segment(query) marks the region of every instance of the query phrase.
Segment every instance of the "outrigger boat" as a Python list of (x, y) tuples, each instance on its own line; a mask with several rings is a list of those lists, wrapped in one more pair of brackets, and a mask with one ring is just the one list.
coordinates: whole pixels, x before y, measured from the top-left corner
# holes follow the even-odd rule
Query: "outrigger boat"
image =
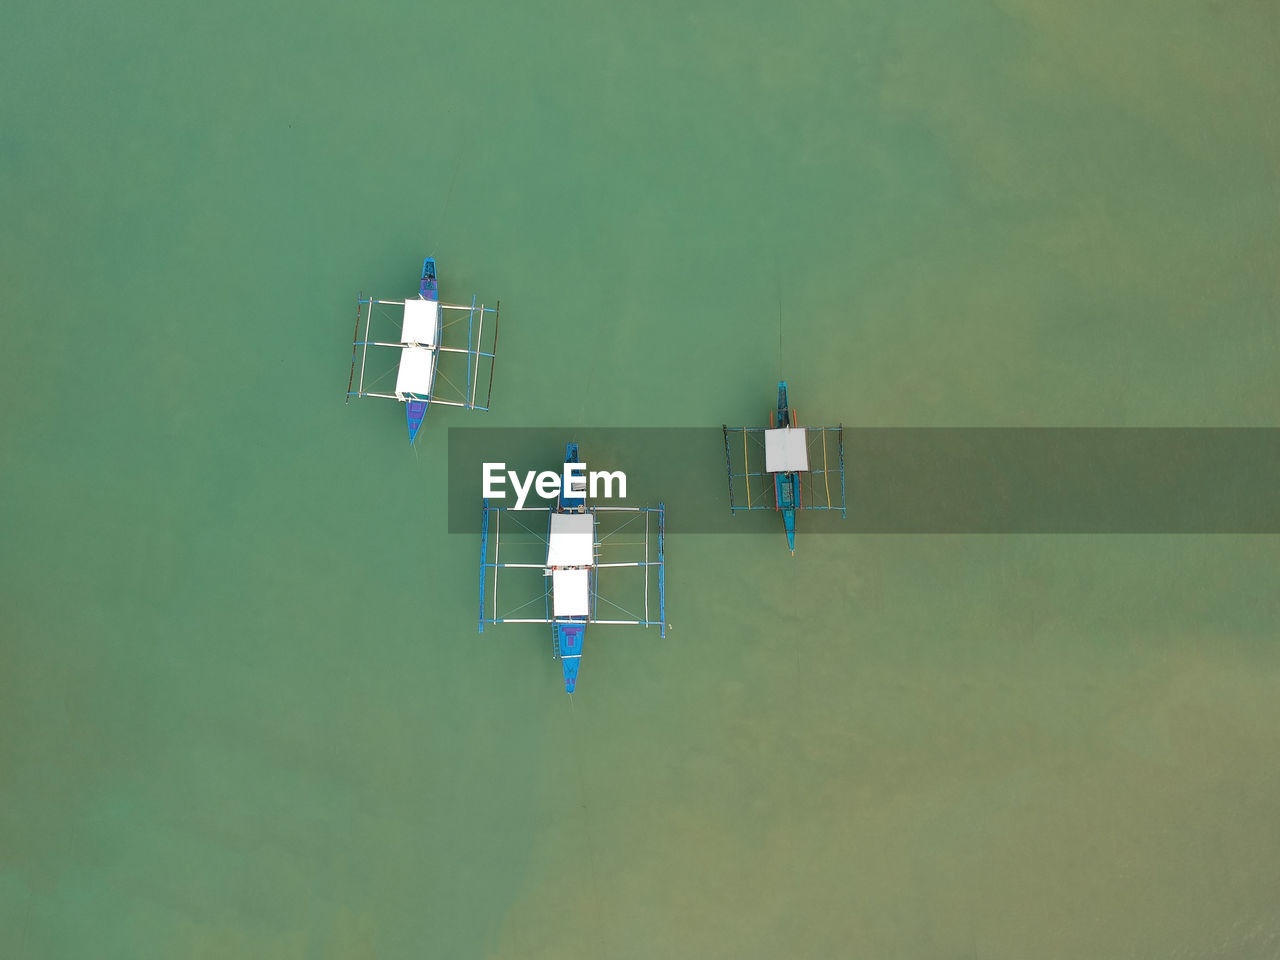
[[(588, 601), (593, 579), (594, 551), (593, 547), (594, 517), (587, 513), (585, 495), (572, 495), (562, 487), (555, 510), (549, 515), (547, 568), (551, 571), (553, 617), (553, 655), (557, 652), (561, 661), (563, 678), (567, 692), (574, 692), (583, 649), (588, 612)], [(580, 463), (577, 443), (566, 444), (565, 463)]]
[[(380, 300), (373, 297), (358, 299), (352, 358), (347, 397), (373, 397), (397, 400), (406, 404), (406, 420), (411, 445), (416, 438), (430, 403), (487, 411), (491, 397), (500, 307), (477, 306), (475, 296), (470, 305), (439, 303), (435, 258), (424, 259), (418, 299)], [(394, 392), (380, 392), (366, 388), (365, 381), (369, 347), (398, 349), (399, 357)], [(379, 315), (401, 309), (400, 337), (397, 342), (370, 339), (376, 308)], [(467, 348), (443, 345), (444, 331), (462, 320), (461, 311), (467, 311)], [(442, 355), (463, 355), (465, 369), (458, 377), (460, 385), (440, 371)], [(482, 361), (487, 361), (488, 387), (482, 404), (477, 402), (478, 384), (482, 378)], [(491, 347), (485, 351), (485, 314), (492, 314)], [(435, 389), (440, 378), (452, 388), (443, 396)], [(368, 385), (372, 388), (390, 371), (383, 371)], [(454, 319), (443, 320), (444, 311), (458, 312)], [(360, 339), (360, 322), (363, 317), (365, 325), (364, 338)], [(361, 370), (358, 385), (355, 379), (357, 359)]]
[[(844, 452), (842, 425), (835, 427), (801, 427), (794, 410), (789, 407), (786, 381), (778, 383), (777, 409), (770, 412), (770, 427), (723, 427), (731, 516), (738, 510), (772, 509), (781, 512), (790, 552), (795, 553), (796, 513), (800, 510), (840, 510), (842, 517), (846, 516)], [(733, 465), (737, 460), (730, 442), (741, 435), (743, 472), (734, 474)], [(763, 470), (752, 471), (750, 454), (762, 448), (764, 456)], [(810, 445), (820, 446), (821, 469), (810, 469)], [(838, 468), (834, 471), (829, 464), (828, 433), (834, 434), (834, 446)], [(839, 477), (839, 504), (832, 501), (830, 475), (837, 472)], [(734, 479), (745, 480), (746, 502), (735, 499)], [(753, 500), (751, 478), (757, 478), (757, 494), (763, 499)], [(766, 476), (772, 485), (773, 497), (766, 500), (767, 491)], [(805, 495), (806, 477), (810, 482), (809, 503)]]
[[(664, 507), (589, 506), (584, 491), (569, 491), (563, 485), (553, 507), (498, 508), (483, 500), (481, 551), (479, 633), (489, 624), (508, 623), (551, 624), (554, 657), (560, 660), (566, 693), (576, 691), (587, 624), (657, 626), (665, 638)], [(499, 570), (535, 571), (541, 575), (542, 586), (520, 592), (515, 608), (499, 614)], [(644, 583), (631, 585), (631, 595), (643, 614), (635, 614), (598, 590), (599, 577), (628, 569), (638, 570)], [(550, 513), (544, 537), (520, 517), (544, 511)], [(500, 550), (523, 549), (530, 562), (500, 562)], [(650, 619), (650, 582), (652, 569), (656, 569), (657, 619)], [(566, 444), (564, 463), (580, 463), (578, 443)], [(656, 519), (656, 561), (651, 558), (651, 517)], [(540, 602), (543, 606), (543, 618), (520, 615)], [(612, 539), (624, 530), (643, 535), (643, 540)], [(530, 553), (545, 546), (544, 561), (534, 563)], [(600, 615), (601, 603), (627, 618), (608, 613)], [(624, 550), (617, 560), (607, 559), (613, 549)], [(487, 586), (491, 604), (486, 615)], [(493, 560), (488, 560), (491, 539)], [(508, 533), (502, 530), (504, 514)]]

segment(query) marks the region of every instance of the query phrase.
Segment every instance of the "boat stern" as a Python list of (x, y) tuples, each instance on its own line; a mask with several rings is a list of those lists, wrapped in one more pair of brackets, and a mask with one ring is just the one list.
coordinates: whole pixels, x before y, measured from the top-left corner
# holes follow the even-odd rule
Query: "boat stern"
[(585, 623), (559, 623), (555, 624), (562, 667), (562, 673), (566, 692), (572, 694), (575, 690), (582, 655), (585, 630)]
[(774, 474), (775, 494), (775, 506), (782, 514), (790, 552), (795, 553), (795, 533), (796, 509), (800, 505), (801, 489), (800, 474), (793, 472)]
[(407, 400), (406, 405), (406, 417), (410, 443), (414, 442), (424, 420), (428, 406), (428, 401), (422, 400)]

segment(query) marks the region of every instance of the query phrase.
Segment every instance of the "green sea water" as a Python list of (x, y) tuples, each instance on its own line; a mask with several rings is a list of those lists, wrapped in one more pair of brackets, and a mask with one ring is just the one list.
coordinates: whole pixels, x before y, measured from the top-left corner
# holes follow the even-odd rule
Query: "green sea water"
[[(475, 632), (476, 537), (446, 534), (444, 453), (450, 425), (695, 426), (762, 421), (782, 375), (806, 421), (899, 426), (1277, 426), (1279, 419), (1280, 14), (1273, 3), (1170, 0), (669, 3), (55, 4), (20, 1), (0, 9), (0, 317), (0, 956), (7, 958), (1275, 958), (1280, 952), (1280, 542), (1265, 536), (803, 536), (793, 559), (776, 536), (670, 536), (667, 633), (593, 628), (577, 695), (564, 696), (543, 626)], [(343, 403), (356, 292), (411, 296), (425, 254), (438, 256), (445, 299), (502, 299), (502, 340), (490, 414), (433, 410), (413, 451), (394, 403)]]

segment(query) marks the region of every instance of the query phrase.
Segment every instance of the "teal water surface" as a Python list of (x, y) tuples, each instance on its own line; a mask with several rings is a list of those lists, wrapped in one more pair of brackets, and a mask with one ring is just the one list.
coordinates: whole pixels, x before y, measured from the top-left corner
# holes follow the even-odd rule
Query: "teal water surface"
[(781, 536), (670, 537), (668, 632), (593, 629), (577, 695), (564, 696), (543, 627), (474, 632), (477, 538), (447, 535), (444, 505), (446, 431), (478, 416), (434, 409), (412, 451), (396, 404), (343, 402), (356, 293), (411, 296), (423, 255), (438, 256), (444, 298), (503, 299), (491, 425), (700, 426), (762, 420), (784, 375), (805, 421), (877, 426), (1275, 426), (1280, 415), (1277, 12), (1272, 4), (1141, 0), (644, 5), (458, 4), (9, 5), (0, 14), (0, 287), (5, 293), (0, 465), (0, 956), (19, 958), (1274, 957), (1280, 948), (1280, 656), (1276, 537), (803, 537), (793, 559)]

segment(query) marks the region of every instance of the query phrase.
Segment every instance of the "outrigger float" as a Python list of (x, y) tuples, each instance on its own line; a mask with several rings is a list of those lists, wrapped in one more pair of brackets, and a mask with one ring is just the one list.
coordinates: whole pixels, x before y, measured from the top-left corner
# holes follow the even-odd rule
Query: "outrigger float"
[[(560, 660), (566, 693), (576, 690), (587, 624), (657, 626), (665, 638), (664, 507), (588, 505), (585, 494), (566, 490), (563, 485), (553, 507), (497, 507), (484, 500), (481, 527), (480, 602), (478, 629), (482, 634), (486, 625), (504, 623), (551, 624), (553, 657)], [(499, 571), (522, 571), (541, 580), (519, 590), (515, 607), (499, 614)], [(624, 597), (607, 598), (599, 588), (601, 578), (625, 579), (627, 571), (639, 571), (641, 582), (613, 584), (628, 591)], [(545, 536), (521, 519), (540, 513), (549, 513)], [(578, 443), (568, 443), (564, 463), (580, 463)], [(656, 578), (657, 619), (651, 619), (650, 582)], [(527, 616), (528, 610), (542, 604), (544, 617)], [(515, 549), (519, 561), (501, 561)], [(624, 601), (642, 612), (636, 614), (622, 605)], [(651, 547), (653, 532), (656, 536), (656, 550)], [(533, 560), (542, 553), (542, 562)], [(492, 540), (492, 560), (488, 559)]]
[[(477, 305), (475, 296), (470, 305), (439, 303), (438, 286), (435, 258), (424, 259), (418, 299), (380, 300), (372, 296), (358, 298), (351, 369), (346, 397), (372, 397), (397, 400), (406, 404), (406, 419), (411, 445), (416, 437), (431, 403), (487, 412), (491, 398), (500, 306)], [(378, 392), (374, 389), (391, 371), (383, 371), (365, 388), (369, 347), (398, 349), (399, 357), (394, 392)], [(381, 321), (383, 314), (401, 312), (399, 341), (370, 339), (376, 310)], [(461, 321), (465, 310), (467, 323), (467, 348), (443, 345), (444, 332)], [(454, 372), (462, 384), (456, 383), (440, 369), (443, 355), (461, 355), (466, 370)], [(488, 383), (482, 402), (477, 402), (478, 387), (486, 371)], [(444, 396), (436, 390), (438, 379), (446, 382), (451, 389)], [(485, 331), (486, 314), (492, 316), (492, 330)], [(451, 320), (442, 320), (446, 310), (456, 314)], [(484, 350), (485, 334), (490, 334), (490, 349)], [(360, 321), (364, 319), (364, 338), (360, 339)], [(356, 383), (357, 359), (359, 363), (359, 379)], [(481, 371), (484, 361), (489, 369)]]
[[(786, 381), (778, 383), (777, 409), (770, 412), (770, 427), (723, 427), (731, 516), (738, 510), (772, 509), (781, 512), (790, 551), (795, 552), (796, 512), (800, 510), (840, 510), (842, 518), (846, 515), (843, 427), (801, 427), (794, 410), (789, 406)], [(745, 501), (735, 498), (734, 479), (745, 481)], [(839, 503), (832, 499), (832, 475), (839, 473)], [(763, 449), (763, 469), (752, 470), (752, 454), (757, 458)], [(742, 451), (739, 459), (731, 447), (738, 437), (742, 437)], [(741, 462), (742, 472), (734, 473), (734, 464)], [(811, 469), (811, 462), (821, 462), (821, 469)], [(836, 462), (834, 469), (830, 462), (829, 447)], [(752, 488), (753, 477), (756, 484), (754, 494)]]

